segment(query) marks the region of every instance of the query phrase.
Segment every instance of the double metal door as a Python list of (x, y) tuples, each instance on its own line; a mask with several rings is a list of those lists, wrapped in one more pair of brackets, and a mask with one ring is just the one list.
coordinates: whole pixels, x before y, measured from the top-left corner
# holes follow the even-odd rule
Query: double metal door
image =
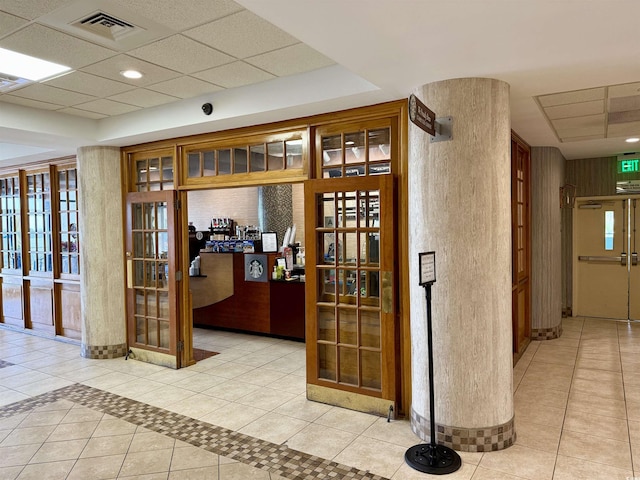
[(638, 263), (638, 250), (636, 229), (640, 197), (631, 196), (627, 197), (617, 197), (582, 199), (577, 202), (574, 214), (574, 311), (581, 316), (636, 320), (640, 319), (640, 267)]

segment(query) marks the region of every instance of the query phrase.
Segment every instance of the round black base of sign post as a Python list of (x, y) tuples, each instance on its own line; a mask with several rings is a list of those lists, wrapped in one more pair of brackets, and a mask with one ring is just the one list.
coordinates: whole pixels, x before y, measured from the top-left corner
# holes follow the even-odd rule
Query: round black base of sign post
[(461, 466), (461, 458), (454, 450), (441, 445), (427, 444), (420, 444), (409, 448), (405, 454), (405, 460), (408, 465), (414, 469), (424, 473), (439, 475), (452, 473), (458, 470)]

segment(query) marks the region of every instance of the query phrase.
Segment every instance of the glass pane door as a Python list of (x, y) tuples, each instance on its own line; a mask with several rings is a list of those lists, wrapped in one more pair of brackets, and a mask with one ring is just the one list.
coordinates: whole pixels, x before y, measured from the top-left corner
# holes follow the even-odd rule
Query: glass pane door
[(307, 271), (307, 321), (308, 379), (310, 383), (393, 400), (395, 392), (394, 281), (393, 179), (387, 175), (375, 177), (308, 181), (305, 192), (307, 208), (314, 209), (313, 241), (307, 236), (307, 257), (315, 259), (315, 272)]
[(175, 266), (176, 260), (174, 225), (175, 207), (175, 193), (170, 191), (143, 193), (129, 193), (127, 199), (127, 213), (128, 227), (127, 232), (128, 318), (129, 345), (177, 356), (177, 314)]

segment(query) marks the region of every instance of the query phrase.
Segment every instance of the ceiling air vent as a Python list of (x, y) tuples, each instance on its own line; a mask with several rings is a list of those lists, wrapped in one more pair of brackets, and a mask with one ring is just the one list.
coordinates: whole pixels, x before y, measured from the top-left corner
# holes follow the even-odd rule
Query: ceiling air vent
[(103, 12), (97, 12), (75, 23), (75, 26), (102, 37), (117, 42), (130, 35), (136, 33), (137, 27), (125, 21)]
[(0, 73), (0, 93), (5, 93), (25, 85), (33, 82), (23, 78), (13, 76), (6, 74)]

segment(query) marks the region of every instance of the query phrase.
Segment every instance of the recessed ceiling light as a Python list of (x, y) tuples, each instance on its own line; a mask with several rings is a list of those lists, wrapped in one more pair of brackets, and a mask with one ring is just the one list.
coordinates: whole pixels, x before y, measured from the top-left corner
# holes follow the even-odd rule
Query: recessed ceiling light
[(37, 81), (70, 71), (70, 67), (58, 64), (20, 53), (5, 49), (0, 48), (0, 71), (6, 74), (33, 81)]
[(630, 137), (632, 138), (627, 138), (625, 141), (628, 143), (635, 143), (640, 141), (640, 138), (634, 137)]
[(120, 74), (125, 77), (131, 79), (138, 79), (142, 77), (143, 76), (141, 72), (134, 70), (124, 70), (126, 71), (121, 71)]

